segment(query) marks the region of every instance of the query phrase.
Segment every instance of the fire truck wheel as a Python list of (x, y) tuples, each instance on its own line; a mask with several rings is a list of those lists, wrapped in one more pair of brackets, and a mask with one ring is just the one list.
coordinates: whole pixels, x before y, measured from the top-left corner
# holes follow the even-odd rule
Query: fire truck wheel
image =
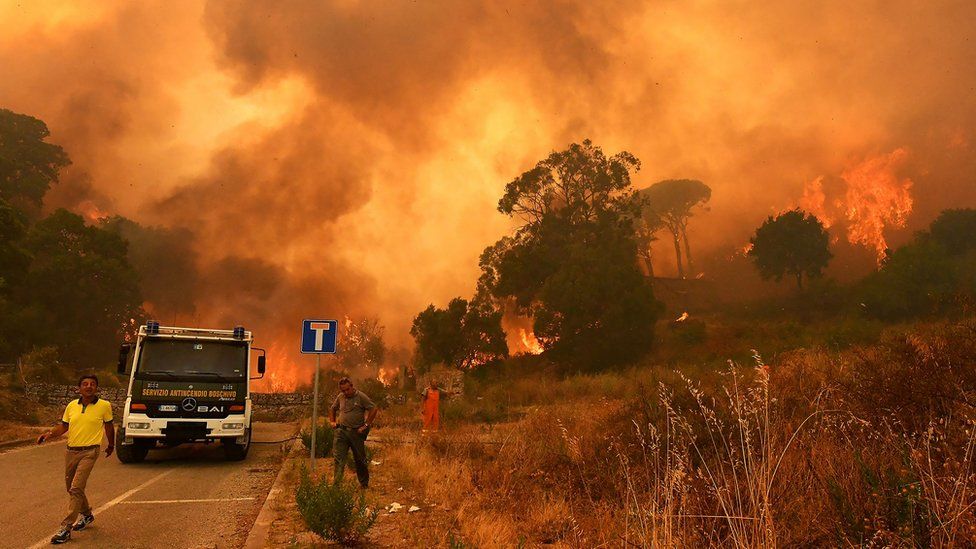
[(116, 455), (121, 463), (138, 463), (143, 461), (147, 456), (149, 449), (147, 446), (139, 444), (126, 445), (122, 444), (125, 438), (123, 429), (118, 429), (116, 439)]
[(250, 428), (245, 431), (245, 442), (242, 444), (238, 444), (235, 439), (223, 439), (222, 444), (223, 449), (226, 460), (231, 461), (240, 461), (245, 459), (249, 450), (251, 439), (251, 430)]

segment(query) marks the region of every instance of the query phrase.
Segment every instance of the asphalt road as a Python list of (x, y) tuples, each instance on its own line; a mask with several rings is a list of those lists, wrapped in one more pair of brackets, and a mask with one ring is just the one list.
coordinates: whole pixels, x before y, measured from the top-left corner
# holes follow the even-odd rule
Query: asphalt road
[[(219, 445), (186, 445), (167, 450), (151, 451), (145, 463), (123, 465), (114, 455), (107, 459), (101, 453), (90, 477), (86, 493), (95, 513), (96, 521), (82, 532), (74, 532), (66, 547), (132, 548), (228, 548), (241, 546), (270, 489), (283, 458), (280, 444), (253, 444), (246, 461), (225, 462)], [(67, 512), (68, 500), (64, 484), (64, 437), (58, 441), (39, 446), (23, 447), (0, 453), (0, 547), (22, 548), (46, 546)], [(254, 441), (272, 441), (289, 438), (296, 431), (293, 424), (255, 423)]]

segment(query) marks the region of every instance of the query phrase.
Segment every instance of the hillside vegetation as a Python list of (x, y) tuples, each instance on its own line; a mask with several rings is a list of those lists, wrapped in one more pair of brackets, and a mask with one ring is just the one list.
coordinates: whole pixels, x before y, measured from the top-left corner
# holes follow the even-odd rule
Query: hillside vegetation
[[(394, 453), (399, 479), (423, 490), (433, 500), (458, 510), (456, 520), (426, 538), (473, 546), (554, 544), (568, 546), (785, 547), (808, 546), (961, 546), (976, 543), (976, 495), (971, 462), (974, 449), (973, 406), (976, 392), (976, 320), (966, 320), (884, 328), (872, 342), (847, 345), (823, 344), (778, 353), (768, 362), (760, 355), (719, 367), (691, 362), (669, 366), (649, 363), (621, 371), (563, 376), (533, 357), (514, 359), (489, 374), (468, 375), (466, 395), (444, 404), (445, 432)], [(397, 409), (385, 421), (387, 428), (416, 429), (416, 413), (413, 404)]]

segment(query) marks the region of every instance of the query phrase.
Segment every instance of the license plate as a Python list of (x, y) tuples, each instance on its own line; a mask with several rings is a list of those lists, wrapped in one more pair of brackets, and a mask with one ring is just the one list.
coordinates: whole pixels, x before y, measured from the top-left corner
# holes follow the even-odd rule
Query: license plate
[(172, 404), (165, 404), (159, 406), (159, 411), (164, 412), (173, 412), (177, 411), (177, 406)]

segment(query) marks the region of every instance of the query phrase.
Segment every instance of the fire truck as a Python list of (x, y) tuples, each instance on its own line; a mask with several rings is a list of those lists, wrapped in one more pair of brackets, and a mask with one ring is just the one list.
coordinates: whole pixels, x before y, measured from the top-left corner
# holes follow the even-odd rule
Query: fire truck
[[(123, 375), (129, 372), (128, 390), (123, 412), (121, 428), (117, 429), (116, 454), (122, 463), (135, 463), (143, 461), (150, 450), (171, 447), (186, 443), (220, 443), (226, 460), (244, 460), (251, 444), (252, 420), (252, 406), (250, 396), (250, 381), (264, 376), (266, 365), (265, 350), (253, 346), (252, 333), (240, 326), (227, 330), (161, 326), (157, 321), (150, 321), (139, 329), (135, 342), (122, 344), (119, 352), (118, 371)], [(256, 357), (256, 377), (251, 376), (252, 356)]]

